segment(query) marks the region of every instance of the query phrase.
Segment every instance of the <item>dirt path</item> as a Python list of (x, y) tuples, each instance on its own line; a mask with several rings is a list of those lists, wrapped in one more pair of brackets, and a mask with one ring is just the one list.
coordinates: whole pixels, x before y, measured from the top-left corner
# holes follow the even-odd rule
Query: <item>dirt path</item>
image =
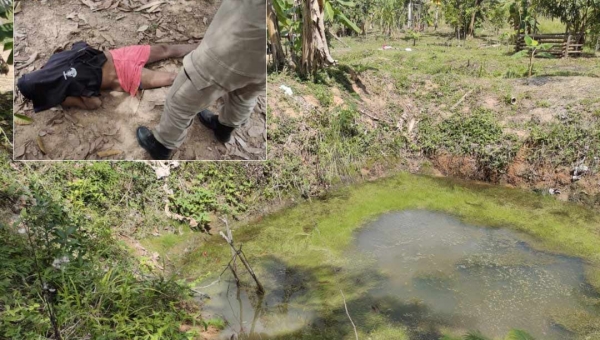
[[(57, 0), (37, 2), (22, 1), (15, 17), (15, 47), (16, 77), (40, 68), (57, 49), (69, 48), (72, 43), (83, 40), (97, 49), (106, 50), (128, 45), (145, 44), (195, 43), (202, 37), (218, 8), (221, 2), (175, 0), (163, 1), (160, 5), (150, 6), (156, 1), (144, 0)], [(93, 111), (56, 108), (34, 114), (31, 104), (15, 89), (15, 112), (33, 118), (33, 122), (26, 125), (15, 124), (15, 159), (129, 159), (148, 159), (149, 155), (139, 147), (135, 138), (135, 131), (138, 125), (155, 126), (159, 121), (168, 88), (143, 91), (134, 98), (119, 92), (102, 93), (103, 108)], [(264, 159), (266, 155), (265, 105), (257, 105), (247, 125), (237, 130), (231, 142), (225, 145), (216, 141), (211, 132), (195, 120), (184, 145), (174, 154), (173, 159), (188, 160)], [(181, 60), (167, 60), (155, 64), (150, 67), (159, 70), (177, 71), (182, 65)], [(101, 158), (97, 152), (114, 150), (120, 154)], [(147, 9), (135, 11), (147, 4)], [(33, 63), (28, 64), (35, 55)]]

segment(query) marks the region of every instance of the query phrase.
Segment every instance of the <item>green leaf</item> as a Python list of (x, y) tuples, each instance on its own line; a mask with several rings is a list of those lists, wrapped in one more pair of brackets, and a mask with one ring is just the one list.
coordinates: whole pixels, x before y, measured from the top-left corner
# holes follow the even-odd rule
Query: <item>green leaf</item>
[(555, 45), (550, 43), (546, 43), (544, 44), (540, 44), (538, 48), (544, 50), (550, 49)]
[(24, 115), (14, 113), (14, 117), (20, 120), (24, 121), (28, 123), (32, 123), (33, 121), (33, 119), (29, 117)]
[(284, 4), (282, 0), (272, 0), (273, 8), (275, 11), (277, 18), (283, 26), (289, 26), (289, 21), (287, 16), (284, 10)]
[(535, 40), (532, 40), (532, 45), (531, 46), (535, 47), (539, 45), (539, 42)]
[(532, 336), (525, 332), (525, 331), (517, 329), (514, 329), (509, 332), (506, 337), (506, 340), (535, 340)]
[(355, 5), (355, 3), (351, 1), (336, 0), (336, 2), (344, 6), (349, 7), (354, 7)]
[(534, 41), (530, 36), (526, 35), (524, 38), (525, 42), (528, 46), (533, 46), (533, 41)]
[(336, 11), (336, 17), (341, 23), (357, 32), (357, 33), (361, 33), (361, 31), (356, 24), (349, 20), (344, 14), (337, 10)]
[(11, 23), (8, 23), (0, 25), (0, 41), (3, 42), (7, 39), (12, 39), (13, 37), (13, 24)]
[(324, 20), (327, 21), (331, 21), (334, 19), (335, 13), (331, 4), (329, 1), (326, 1), (325, 4), (325, 15)]
[(529, 56), (529, 51), (527, 50), (523, 50), (516, 53), (511, 56), (513, 58), (521, 58), (525, 56)]

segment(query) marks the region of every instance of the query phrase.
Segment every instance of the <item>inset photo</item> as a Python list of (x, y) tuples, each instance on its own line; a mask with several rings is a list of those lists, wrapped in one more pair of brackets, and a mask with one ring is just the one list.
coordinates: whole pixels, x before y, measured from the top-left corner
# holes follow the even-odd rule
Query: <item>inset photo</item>
[(15, 3), (14, 59), (15, 63), (14, 102), (14, 160), (266, 160), (266, 4), (264, 0), (185, 1), (145, 0), (66, 0), (59, 3), (52, 1), (19, 1)]

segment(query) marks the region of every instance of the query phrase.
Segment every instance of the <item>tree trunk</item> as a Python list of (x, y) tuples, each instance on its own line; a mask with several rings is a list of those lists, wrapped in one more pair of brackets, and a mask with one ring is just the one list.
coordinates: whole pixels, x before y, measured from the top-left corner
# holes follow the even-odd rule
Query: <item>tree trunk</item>
[(475, 24), (476, 16), (479, 12), (479, 8), (482, 2), (482, 0), (476, 0), (475, 5), (475, 9), (472, 14), (470, 22), (468, 35), (471, 37), (474, 37)]
[(413, 28), (413, 15), (412, 11), (413, 9), (413, 5), (412, 1), (410, 1), (408, 7), (408, 28), (411, 29)]
[(436, 32), (438, 27), (439, 21), (439, 7), (436, 7), (435, 16), (434, 29)]
[(267, 26), (269, 41), (271, 45), (271, 49), (273, 64), (277, 70), (285, 64), (285, 56), (281, 42), (281, 38), (277, 18), (272, 8), (270, 0), (267, 7)]
[(319, 69), (325, 66), (334, 64), (335, 60), (331, 57), (327, 43), (325, 34), (324, 19), (324, 11), (323, 0), (303, 0), (303, 23), (302, 46), (302, 58), (300, 68), (300, 73), (304, 76), (308, 77)]

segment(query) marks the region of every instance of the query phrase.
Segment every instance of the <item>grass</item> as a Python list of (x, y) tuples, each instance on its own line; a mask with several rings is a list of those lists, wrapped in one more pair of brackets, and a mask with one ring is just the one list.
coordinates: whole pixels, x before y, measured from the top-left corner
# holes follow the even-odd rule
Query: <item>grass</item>
[[(309, 287), (311, 293), (307, 305), (319, 305), (319, 312), (327, 318), (338, 320), (341, 316), (343, 304), (339, 296), (339, 289), (346, 291), (346, 298), (353, 307), (364, 334), (382, 334), (393, 331), (381, 320), (370, 319), (369, 313), (363, 310), (361, 296), (370, 287), (358, 285), (352, 278), (365, 268), (365, 263), (347, 257), (346, 251), (353, 240), (355, 231), (369, 221), (386, 212), (407, 209), (424, 209), (445, 212), (459, 217), (467, 223), (491, 227), (507, 227), (533, 236), (535, 248), (583, 258), (589, 263), (588, 280), (592, 283), (596, 282), (600, 266), (600, 235), (600, 214), (575, 205), (558, 202), (551, 198), (523, 192), (519, 190), (405, 174), (391, 178), (337, 191), (324, 201), (316, 200), (274, 214), (259, 222), (248, 225), (235, 231), (234, 238), (244, 245), (244, 251), (249, 254), (251, 263), (258, 263), (262, 259), (275, 257), (289, 267), (300, 268), (315, 278), (311, 280), (328, 283)], [(189, 279), (207, 278), (206, 272), (217, 273), (227, 261), (229, 250), (224, 247), (218, 236), (214, 236), (190, 251), (181, 262), (176, 264)], [(154, 238), (146, 243), (149, 247), (162, 243)], [(192, 239), (187, 242), (188, 246), (198, 242)], [(302, 336), (310, 337), (315, 334), (308, 332)], [(173, 254), (164, 254), (173, 258)]]

